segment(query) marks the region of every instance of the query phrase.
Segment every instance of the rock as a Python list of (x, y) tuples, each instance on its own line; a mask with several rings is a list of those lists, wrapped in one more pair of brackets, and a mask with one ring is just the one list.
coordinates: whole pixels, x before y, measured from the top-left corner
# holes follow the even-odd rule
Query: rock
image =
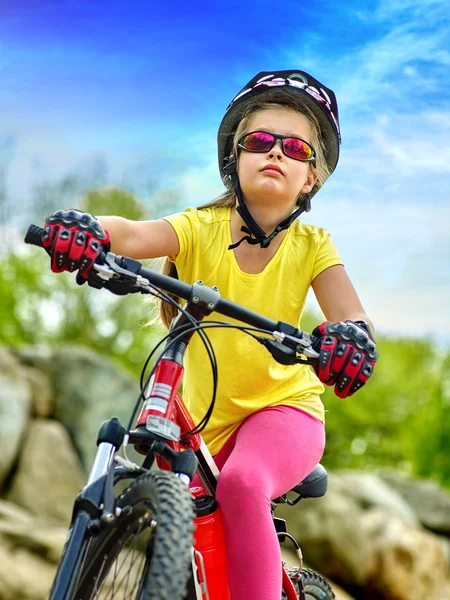
[(442, 536), (438, 536), (441, 543), (443, 547), (445, 556), (448, 564), (450, 570), (450, 539), (447, 537)]
[(22, 374), (20, 364), (10, 351), (5, 346), (0, 346), (0, 488), (2, 487), (16, 460), (21, 442), (28, 423), (31, 404), (31, 397), (30, 386)]
[(357, 525), (362, 516), (363, 511), (356, 501), (342, 494), (341, 490), (331, 480), (327, 494), (322, 498), (303, 500), (294, 507), (280, 505), (276, 510), (276, 516), (286, 519), (289, 532), (296, 538), (302, 549), (305, 560), (313, 569), (320, 571), (328, 578), (344, 585), (356, 584), (362, 586), (367, 576), (366, 570), (371, 552), (371, 542)]
[(438, 538), (420, 528), (407, 525), (400, 519), (387, 514), (383, 509), (373, 509), (366, 512), (358, 524), (369, 539), (373, 548), (373, 555), (365, 584), (367, 597), (375, 597), (384, 600), (437, 600), (450, 597), (450, 580), (445, 552)]
[(47, 600), (59, 558), (67, 536), (67, 527), (56, 527), (45, 522), (42, 518), (34, 516), (30, 512), (5, 501), (0, 501), (0, 600)]
[(117, 364), (85, 348), (73, 346), (64, 346), (59, 349), (54, 358), (55, 386), (55, 417), (66, 426), (87, 472), (90, 470), (96, 451), (97, 434), (103, 422), (114, 416), (118, 416), (123, 425), (127, 426), (132, 410), (139, 395), (139, 382), (131, 377)]
[[(424, 597), (429, 598), (449, 584), (447, 556), (442, 540), (422, 529), (404, 508), (404, 501), (397, 502), (396, 494), (391, 494), (383, 483), (380, 487), (378, 478), (343, 476), (339, 473), (331, 473), (329, 479), (329, 490), (323, 498), (304, 500), (294, 507), (279, 506), (275, 514), (287, 520), (288, 530), (297, 540), (302, 548), (305, 560), (313, 568), (347, 589), (355, 590), (355, 595), (366, 593), (366, 585), (372, 591), (363, 597), (381, 600), (413, 600)], [(417, 595), (411, 589), (420, 589), (423, 596)], [(414, 584), (407, 583), (408, 577)]]
[(384, 472), (382, 477), (414, 510), (422, 524), (427, 528), (437, 533), (450, 536), (450, 493), (439, 487), (437, 483), (433, 481), (410, 479), (401, 476), (397, 474)]
[(375, 507), (383, 508), (393, 515), (397, 516), (405, 522), (414, 525), (418, 524), (419, 520), (413, 509), (396, 490), (391, 488), (382, 478), (374, 474), (360, 471), (338, 470), (329, 475), (330, 486), (331, 484), (343, 494), (350, 497), (354, 500), (364, 509)]
[(20, 346), (11, 348), (11, 351), (23, 365), (33, 367), (44, 373), (48, 374), (53, 372), (53, 365), (54, 351), (49, 345), (35, 345), (31, 346)]
[(40, 418), (49, 418), (53, 416), (54, 410), (54, 398), (53, 387), (49, 375), (32, 367), (22, 366), (22, 373), (29, 383), (31, 391), (32, 401), (32, 416)]
[(69, 437), (63, 426), (58, 422), (50, 420), (36, 420), (31, 423), (19, 462), (17, 471), (7, 495), (8, 500), (26, 508), (35, 515), (68, 524), (71, 516), (73, 503), (85, 481), (79, 459), (73, 448)]
[(63, 526), (59, 527), (51, 526), (48, 524), (37, 525), (33, 522), (33, 529), (28, 525), (18, 525), (14, 523), (0, 522), (0, 537), (3, 546), (6, 540), (9, 546), (13, 546), (17, 548), (25, 549), (39, 556), (56, 565), (58, 563), (68, 532), (67, 527)]
[(0, 523), (5, 522), (17, 524), (29, 524), (36, 519), (29, 512), (14, 504), (4, 500), (0, 500)]
[(47, 600), (56, 569), (55, 565), (50, 564), (43, 558), (37, 555), (29, 553), (24, 549), (5, 546), (0, 546), (0, 600)]

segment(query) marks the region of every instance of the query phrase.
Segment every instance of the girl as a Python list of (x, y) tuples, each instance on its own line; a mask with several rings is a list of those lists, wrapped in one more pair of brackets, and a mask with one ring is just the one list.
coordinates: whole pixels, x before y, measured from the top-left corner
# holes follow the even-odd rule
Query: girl
[[(219, 381), (215, 410), (203, 435), (221, 471), (216, 494), (224, 520), (231, 600), (281, 600), (280, 548), (271, 517), (270, 502), (299, 483), (318, 463), (324, 450), (324, 409), (320, 397), (324, 384), (333, 385), (339, 397), (349, 396), (367, 382), (377, 358), (370, 322), (349, 279), (327, 231), (299, 222), (299, 214), (310, 209), (310, 200), (337, 166), (340, 140), (337, 105), (334, 93), (303, 71), (282, 71), (257, 74), (230, 103), (218, 132), (219, 169), (227, 191), (213, 203), (156, 221), (134, 222), (118, 217), (94, 217), (75, 211), (59, 211), (46, 220), (44, 244), (51, 254), (53, 271), (78, 270), (81, 277), (86, 276), (99, 250), (110, 245), (113, 252), (139, 259), (166, 256), (166, 271), (190, 283), (200, 279), (219, 288), (221, 296), (242, 304), (273, 319), (298, 324), (311, 285), (327, 320), (312, 332), (320, 338), (320, 361), (315, 373), (307, 365), (281, 366), (250, 338), (230, 329), (209, 330), (218, 361)], [(211, 374), (202, 366), (207, 364), (204, 346), (194, 337), (186, 354), (184, 398), (192, 415), (200, 422), (209, 405), (212, 387)], [(175, 312), (165, 304), (161, 315), (167, 326)]]

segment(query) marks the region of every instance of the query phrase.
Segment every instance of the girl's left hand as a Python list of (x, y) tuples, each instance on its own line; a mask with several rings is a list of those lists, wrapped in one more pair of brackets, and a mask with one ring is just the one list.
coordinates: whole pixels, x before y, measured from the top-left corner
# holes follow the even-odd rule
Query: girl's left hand
[(315, 368), (316, 374), (325, 385), (335, 385), (334, 391), (338, 397), (344, 398), (352, 395), (365, 384), (371, 375), (378, 358), (378, 354), (368, 326), (363, 321), (346, 321), (337, 323), (325, 322), (315, 328), (312, 333), (319, 338), (320, 346), (316, 349), (320, 355), (318, 364)]

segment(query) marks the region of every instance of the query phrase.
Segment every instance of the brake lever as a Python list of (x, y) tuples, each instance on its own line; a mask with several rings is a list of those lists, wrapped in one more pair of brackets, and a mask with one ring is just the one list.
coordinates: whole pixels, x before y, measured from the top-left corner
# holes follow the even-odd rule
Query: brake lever
[(110, 252), (101, 255), (100, 260), (97, 259), (88, 276), (88, 282), (93, 287), (103, 287), (117, 295), (126, 295), (132, 293), (137, 293), (141, 291), (150, 284), (149, 280), (141, 276), (139, 272), (142, 267), (140, 262), (130, 258), (116, 255)]
[(308, 358), (315, 359), (319, 359), (319, 353), (314, 349), (313, 344), (315, 338), (310, 334), (303, 332), (301, 337), (292, 336), (292, 335), (278, 331), (273, 331), (273, 337), (283, 345), (293, 349), (296, 352)]

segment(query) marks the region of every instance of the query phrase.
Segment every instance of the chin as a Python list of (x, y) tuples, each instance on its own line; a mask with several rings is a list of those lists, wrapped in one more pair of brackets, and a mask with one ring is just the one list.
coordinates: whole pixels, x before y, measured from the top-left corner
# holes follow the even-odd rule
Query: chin
[(270, 198), (279, 197), (281, 198), (286, 196), (286, 192), (282, 188), (277, 181), (273, 180), (267, 180), (260, 185), (254, 186), (250, 186), (245, 191), (243, 187), (244, 197), (253, 198), (259, 198), (263, 199), (265, 197)]

